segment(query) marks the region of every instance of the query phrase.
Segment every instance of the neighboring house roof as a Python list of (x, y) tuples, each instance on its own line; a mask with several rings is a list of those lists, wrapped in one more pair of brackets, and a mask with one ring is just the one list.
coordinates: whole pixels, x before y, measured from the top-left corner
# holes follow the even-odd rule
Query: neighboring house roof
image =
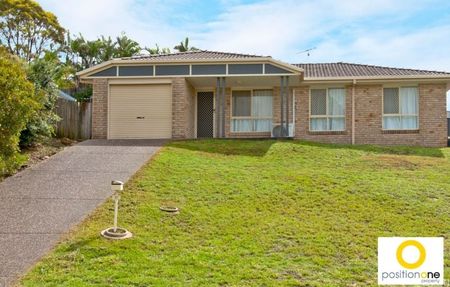
[(447, 118), (450, 118), (450, 111), (447, 111)]
[(383, 77), (424, 76), (430, 77), (435, 76), (445, 76), (449, 77), (450, 73), (445, 72), (421, 70), (413, 69), (397, 68), (359, 64), (337, 62), (339, 63), (310, 63), (292, 64), (296, 66), (304, 69), (305, 79), (312, 78), (351, 78), (355, 77), (359, 78), (374, 77)]
[(60, 90), (58, 92), (58, 97), (62, 98), (69, 101), (76, 101), (76, 99), (68, 94)]
[(185, 61), (194, 60), (222, 60), (234, 59), (239, 60), (243, 59), (268, 58), (272, 58), (269, 56), (262, 56), (247, 54), (231, 53), (214, 51), (198, 50), (197, 51), (193, 51), (174, 53), (169, 54), (147, 55), (143, 55), (130, 57), (120, 58), (123, 60), (151, 60), (161, 62), (169, 61), (174, 60), (187, 60)]

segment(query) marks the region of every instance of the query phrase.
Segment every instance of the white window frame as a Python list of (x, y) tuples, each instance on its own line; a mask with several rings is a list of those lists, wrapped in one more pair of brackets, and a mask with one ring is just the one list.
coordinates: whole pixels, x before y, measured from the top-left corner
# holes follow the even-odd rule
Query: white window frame
[[(346, 109), (347, 95), (347, 91), (345, 87), (314, 87), (309, 89), (309, 131), (312, 132), (342, 132), (346, 130)], [(329, 89), (342, 89), (345, 91), (344, 96), (344, 111), (343, 115), (339, 116), (329, 115), (328, 105), (328, 101)], [(344, 120), (344, 125), (343, 129), (335, 130), (328, 129), (324, 130), (312, 130), (311, 127), (311, 120), (317, 118), (326, 118), (327, 120), (327, 129), (329, 125), (329, 120), (333, 118), (343, 118)], [(326, 114), (324, 115), (312, 115), (312, 90), (326, 90), (326, 103), (325, 101), (326, 109)]]
[[(419, 94), (419, 90), (417, 86), (392, 86), (388, 85), (390, 86), (383, 86), (382, 105), (382, 130), (385, 131), (414, 131), (419, 130), (419, 99), (420, 95)], [(416, 114), (401, 114), (400, 111), (400, 89), (403, 88), (416, 88), (417, 90), (416, 108), (417, 112)], [(393, 129), (386, 129), (384, 125), (384, 117), (394, 116), (402, 118), (402, 117), (415, 116), (416, 116), (417, 120), (417, 127), (412, 129), (401, 128)], [(399, 113), (395, 114), (385, 114), (384, 111), (384, 90), (386, 89), (398, 89), (399, 103), (399, 108), (398, 106)]]
[[(274, 93), (273, 89), (267, 89), (262, 88), (260, 89), (234, 89), (231, 91), (230, 116), (230, 132), (233, 133), (266, 133), (271, 132), (271, 130), (267, 131), (254, 131), (254, 124), (255, 120), (272, 120), (273, 122), (273, 103)], [(250, 115), (252, 115), (253, 109), (253, 102), (254, 91), (266, 91), (264, 90), (268, 91), (270, 90), (272, 93), (272, 115), (271, 117), (249, 116), (233, 116), (233, 92), (237, 91), (249, 91), (250, 93)], [(233, 120), (252, 120), (252, 131), (236, 131), (232, 130), (233, 126)]]

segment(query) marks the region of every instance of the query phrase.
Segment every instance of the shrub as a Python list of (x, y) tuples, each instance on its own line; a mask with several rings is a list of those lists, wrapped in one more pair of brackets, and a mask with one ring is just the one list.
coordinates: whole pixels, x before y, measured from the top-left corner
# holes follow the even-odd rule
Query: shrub
[(74, 93), (74, 97), (80, 102), (84, 101), (88, 101), (92, 96), (93, 92), (92, 86), (88, 86)]
[(26, 125), (28, 121), (41, 107), (39, 96), (34, 90), (33, 84), (27, 80), (27, 75), (22, 63), (14, 56), (7, 53), (4, 49), (0, 48), (0, 175), (2, 175), (10, 173), (21, 165), (24, 158), (18, 154), (19, 135)]
[(54, 135), (54, 128), (56, 124), (60, 119), (54, 112), (58, 92), (58, 88), (55, 82), (59, 77), (61, 69), (61, 65), (57, 60), (50, 58), (48, 59), (45, 58), (41, 59), (37, 59), (30, 63), (28, 69), (28, 79), (34, 83), (34, 90), (36, 97), (40, 100), (41, 108), (34, 113), (26, 125), (26, 129), (23, 130), (20, 136), (20, 144), (22, 147), (34, 144)]

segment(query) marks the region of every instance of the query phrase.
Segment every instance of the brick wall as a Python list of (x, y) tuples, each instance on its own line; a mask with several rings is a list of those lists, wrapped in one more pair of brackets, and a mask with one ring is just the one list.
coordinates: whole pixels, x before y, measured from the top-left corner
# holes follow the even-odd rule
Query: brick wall
[[(412, 132), (395, 133), (382, 131), (382, 103), (383, 85), (355, 85), (355, 144), (400, 145), (415, 145), (439, 147), (447, 145), (446, 103), (447, 84), (419, 84), (419, 130)], [(296, 112), (295, 125), (295, 138), (330, 143), (351, 144), (352, 86), (346, 86), (346, 128), (344, 132), (309, 132), (309, 86), (302, 86), (293, 88), (290, 92), (290, 104), (292, 104), (292, 94), (295, 89), (295, 108)], [(195, 91), (191, 84), (184, 78), (174, 78), (172, 86), (172, 138), (193, 138), (195, 134)], [(107, 135), (108, 81), (104, 79), (94, 79), (93, 84), (92, 111), (92, 139), (105, 139)], [(231, 88), (226, 89), (225, 131), (226, 137), (270, 137), (270, 133), (234, 133), (230, 132), (231, 112)], [(274, 86), (273, 110), (274, 122), (278, 123), (280, 119), (280, 101), (279, 88)], [(289, 111), (290, 120), (292, 120), (292, 109), (290, 106)]]
[(446, 109), (446, 95), (447, 89), (445, 84), (421, 84), (419, 87), (419, 126), (421, 134), (423, 138), (421, 144), (425, 146), (435, 146), (439, 147), (443, 146), (447, 146), (447, 125), (446, 120), (447, 116)]
[(435, 147), (446, 146), (447, 142), (446, 135), (446, 95), (445, 84), (420, 84), (418, 88), (419, 92), (419, 131), (392, 132), (388, 131), (382, 131), (382, 101), (383, 89), (382, 85), (356, 86), (356, 125), (355, 136), (356, 144), (402, 145), (415, 145)]
[(351, 93), (351, 87), (346, 87), (346, 129), (342, 132), (309, 132), (309, 116), (310, 112), (309, 93), (310, 86), (295, 87), (295, 110), (296, 114), (295, 125), (295, 138), (300, 139), (329, 143), (338, 143), (347, 144), (351, 143), (351, 116), (352, 112)]
[[(273, 90), (273, 115), (274, 123), (279, 124), (281, 121), (281, 102), (280, 87), (274, 87)], [(294, 89), (290, 87), (288, 94), (287, 99), (288, 97), (288, 122), (291, 123), (293, 122), (293, 111), (292, 107), (293, 101), (293, 93)]]
[(186, 138), (194, 138), (195, 136), (195, 115), (196, 117), (195, 110), (196, 112), (195, 103), (196, 105), (195, 96), (195, 91), (193, 87), (190, 83), (186, 81), (185, 93), (186, 97), (186, 118), (187, 116), (186, 125)]
[[(382, 130), (382, 105), (383, 85), (355, 85), (355, 144), (398, 145), (415, 145), (435, 147), (441, 147), (447, 145), (446, 124), (446, 84), (419, 84), (419, 131), (402, 131), (394, 132)], [(304, 86), (295, 88), (296, 96), (296, 129), (295, 138), (330, 143), (351, 143), (351, 127), (352, 105), (351, 101), (352, 93), (352, 86), (346, 86), (346, 130), (343, 132), (309, 132), (309, 87)]]
[(94, 79), (93, 82), (92, 110), (92, 139), (107, 139), (107, 123), (108, 101), (108, 83), (107, 79)]
[(172, 137), (176, 139), (194, 138), (195, 109), (195, 105), (194, 90), (191, 84), (184, 78), (174, 78), (172, 84)]

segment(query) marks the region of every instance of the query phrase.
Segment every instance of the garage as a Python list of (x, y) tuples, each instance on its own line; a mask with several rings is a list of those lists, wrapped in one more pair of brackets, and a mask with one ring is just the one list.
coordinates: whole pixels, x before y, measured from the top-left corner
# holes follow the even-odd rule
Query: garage
[(171, 85), (167, 84), (137, 84), (132, 85), (110, 85), (109, 94), (108, 139), (148, 139), (171, 138), (172, 132), (172, 96)]

